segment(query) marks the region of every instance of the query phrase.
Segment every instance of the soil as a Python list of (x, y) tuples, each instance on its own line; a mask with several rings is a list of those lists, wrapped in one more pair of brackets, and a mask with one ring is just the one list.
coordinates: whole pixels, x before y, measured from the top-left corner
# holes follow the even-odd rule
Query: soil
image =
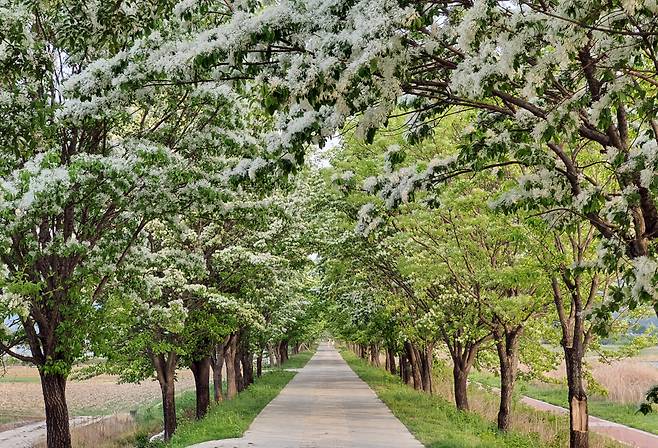
[[(127, 412), (135, 409), (140, 405), (160, 399), (160, 390), (157, 382), (152, 380), (145, 381), (140, 384), (117, 384), (117, 377), (106, 375), (102, 375), (94, 378), (81, 381), (70, 380), (67, 385), (67, 398), (70, 415), (101, 415), (119, 412)], [(9, 429), (16, 426), (16, 422), (27, 423), (44, 419), (44, 413), (41, 387), (37, 370), (33, 368), (20, 366), (8, 366), (5, 375), (0, 376), (0, 431)], [(187, 370), (181, 370), (178, 375), (177, 392), (194, 387), (193, 375)]]

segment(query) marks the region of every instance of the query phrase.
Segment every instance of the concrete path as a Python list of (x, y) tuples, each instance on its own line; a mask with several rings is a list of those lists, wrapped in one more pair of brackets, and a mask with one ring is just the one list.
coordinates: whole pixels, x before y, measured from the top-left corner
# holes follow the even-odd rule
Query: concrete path
[[(11, 430), (0, 432), (0, 448), (30, 448), (36, 443), (46, 438), (46, 421), (31, 423)], [(73, 418), (69, 422), (71, 428), (84, 426), (99, 422), (107, 417), (97, 416), (82, 416)]]
[(242, 438), (207, 442), (195, 445), (194, 448), (418, 448), (423, 447), (379, 399), (375, 394), (350, 368), (335, 349), (328, 344), (321, 344), (314, 356), (273, 401), (269, 403), (257, 417)]

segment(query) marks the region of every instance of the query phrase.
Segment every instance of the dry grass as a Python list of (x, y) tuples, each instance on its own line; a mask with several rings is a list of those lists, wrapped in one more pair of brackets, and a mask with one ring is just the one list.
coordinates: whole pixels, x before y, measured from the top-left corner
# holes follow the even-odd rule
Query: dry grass
[[(646, 393), (651, 386), (658, 384), (658, 368), (648, 362), (635, 358), (631, 358), (605, 363), (594, 361), (589, 361), (592, 376), (607, 392), (606, 399), (612, 402), (622, 404), (636, 404), (642, 402)], [(566, 377), (564, 362), (557, 370), (548, 373), (547, 376), (564, 382)]]
[(610, 364), (597, 364), (592, 367), (592, 372), (594, 377), (608, 392), (607, 396), (608, 400), (618, 403), (625, 404), (633, 404), (643, 401), (645, 394), (650, 387), (658, 383), (658, 368), (648, 363), (634, 360), (623, 360), (614, 362)]
[[(560, 448), (569, 446), (568, 433), (569, 423), (566, 415), (557, 415), (542, 411), (538, 411), (524, 404), (515, 401), (512, 412), (512, 429), (520, 433), (537, 434), (541, 441), (547, 445)], [(492, 422), (496, 422), (499, 403), (498, 395), (478, 385), (469, 385), (469, 404), (472, 411)], [(435, 376), (434, 392), (449, 401), (454, 402), (452, 379), (443, 372)], [(591, 433), (591, 445), (600, 448), (621, 448), (622, 445), (607, 438)]]
[[(128, 414), (117, 414), (104, 419), (99, 422), (82, 427), (75, 428), (71, 429), (72, 445), (77, 448), (122, 448), (126, 446), (132, 446), (131, 442), (140, 430), (132, 417)], [(33, 448), (47, 448), (44, 440), (42, 442), (35, 444)]]

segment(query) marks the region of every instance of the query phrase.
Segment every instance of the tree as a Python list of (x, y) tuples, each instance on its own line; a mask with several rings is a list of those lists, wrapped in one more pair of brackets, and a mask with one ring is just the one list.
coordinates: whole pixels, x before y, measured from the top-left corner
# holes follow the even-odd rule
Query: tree
[(500, 182), (485, 174), (466, 180), (451, 181), (437, 197), (438, 206), (430, 210), (420, 207), (395, 217), (396, 226), (409, 247), (407, 258), (407, 272), (425, 285), (429, 299), (436, 302), (436, 316), (444, 341), (448, 346), (455, 369), (455, 395), (458, 407), (467, 409), (466, 390), (466, 377), (483, 342), (493, 339), (499, 359), (501, 394), (498, 424), (500, 430), (509, 430), (512, 397), (519, 361), (519, 346), (526, 324), (535, 318), (548, 316), (549, 299), (547, 281), (541, 276), (542, 266), (536, 259), (533, 229), (522, 215), (508, 216), (493, 212), (487, 205), (501, 187)]
[[(172, 2), (144, 3), (129, 9), (122, 4), (105, 5), (91, 11), (84, 2), (71, 2), (63, 11), (60, 4), (28, 4), (18, 1), (3, 4), (0, 25), (3, 100), (0, 109), (3, 119), (0, 146), (2, 153), (2, 224), (4, 239), (0, 249), (5, 273), (2, 280), (2, 317), (11, 319), (11, 325), (0, 334), (1, 350), (37, 366), (41, 374), (46, 408), (49, 447), (70, 447), (65, 385), (71, 366), (87, 354), (90, 342), (101, 340), (97, 315), (104, 305), (115, 271), (125, 264), (146, 225), (152, 220), (177, 213), (203, 196), (205, 201), (219, 198), (213, 191), (219, 184), (236, 186), (242, 178), (256, 177), (257, 168), (239, 164), (239, 155), (253, 155), (259, 139), (239, 136), (233, 132), (243, 121), (254, 117), (248, 113), (224, 113), (246, 104), (224, 90), (209, 90), (188, 86), (165, 90), (154, 87), (138, 91), (134, 87), (111, 99), (87, 96), (87, 79), (103, 72), (99, 58), (122, 60), (125, 49), (157, 27), (174, 11)], [(173, 31), (185, 29), (179, 20), (166, 21)], [(268, 121), (259, 119), (260, 125), (252, 127), (249, 135), (255, 135)], [(28, 353), (15, 347), (28, 347)]]

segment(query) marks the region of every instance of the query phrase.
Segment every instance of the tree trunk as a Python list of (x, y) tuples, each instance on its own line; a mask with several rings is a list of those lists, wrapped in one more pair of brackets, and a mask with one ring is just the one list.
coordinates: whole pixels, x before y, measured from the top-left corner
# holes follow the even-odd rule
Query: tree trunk
[(454, 392), (456, 407), (460, 410), (469, 410), (469, 406), (467, 392), (467, 385), (468, 371), (465, 371), (456, 364), (453, 367)]
[(390, 373), (396, 376), (397, 372), (395, 356), (393, 349), (389, 348), (387, 350), (387, 367)]
[(44, 373), (40, 370), (41, 383), (45, 406), (46, 422), (47, 444), (48, 448), (71, 448), (71, 438), (69, 426), (69, 418), (65, 392), (66, 386), (66, 377), (62, 375)]
[(410, 385), (412, 380), (411, 378), (409, 362), (405, 354), (401, 354), (399, 362), (400, 368), (400, 375), (402, 380), (405, 384)]
[(242, 348), (240, 343), (238, 342), (236, 349), (236, 352), (234, 358), (234, 373), (236, 386), (238, 392), (242, 392), (245, 388), (244, 379), (242, 369)]
[(420, 362), (421, 368), (421, 372), (422, 386), (424, 391), (431, 394), (432, 392), (432, 369), (433, 359), (432, 348), (428, 345), (423, 351), (419, 353)]
[(229, 337), (227, 342), (224, 347), (224, 355), (226, 368), (227, 386), (227, 398), (232, 399), (237, 395), (238, 391), (235, 368), (235, 362), (237, 347), (237, 333), (232, 333)]
[(277, 352), (271, 344), (269, 345), (268, 346), (268, 353), (270, 365), (270, 367), (278, 366), (279, 364), (278, 359)]
[(499, 360), (500, 370), (500, 403), (497, 421), (498, 427), (501, 431), (509, 431), (511, 423), (511, 407), (514, 388), (518, 367), (518, 344), (522, 328), (518, 326), (515, 330), (502, 333), (494, 333)]
[(222, 372), (224, 361), (224, 343), (216, 345), (211, 358), (211, 365), (213, 373), (213, 380), (214, 398), (215, 402), (219, 402), (223, 400), (222, 385)]
[(380, 354), (379, 346), (376, 344), (371, 344), (370, 347), (370, 361), (373, 366), (379, 367), (381, 366), (379, 353)]
[(366, 359), (367, 351), (365, 345), (361, 344), (359, 344), (359, 357), (363, 359)]
[(416, 354), (416, 350), (410, 342), (406, 340), (405, 345), (406, 355), (409, 362), (410, 371), (410, 375), (413, 379), (413, 383), (414, 389), (418, 390), (422, 389), (422, 380), (421, 376), (419, 363)]
[[(554, 300), (562, 328), (562, 339), (561, 343), (565, 356), (570, 416), (570, 448), (589, 448), (588, 425), (588, 409), (587, 396), (583, 381), (583, 358), (591, 336), (592, 326), (586, 331), (585, 322), (586, 314), (585, 303), (591, 303), (592, 298), (599, 292), (598, 277), (594, 276), (591, 280), (587, 302), (584, 302), (579, 285), (581, 280), (578, 273), (574, 279), (562, 273), (563, 282), (569, 292), (571, 308), (567, 313), (557, 277), (551, 278)], [(579, 257), (584, 249), (579, 248)]]
[(244, 349), (241, 358), (242, 369), (243, 375), (243, 386), (245, 389), (254, 382), (253, 363), (253, 354), (246, 349)]
[(281, 341), (278, 346), (279, 358), (279, 364), (282, 365), (289, 359), (288, 352), (288, 341)]
[(580, 349), (564, 347), (567, 374), (569, 406), (570, 412), (570, 448), (589, 448), (588, 427), (588, 410), (587, 395), (583, 384), (582, 365), (583, 352)]
[(175, 352), (167, 352), (169, 353), (150, 354), (153, 365), (156, 371), (157, 378), (161, 389), (163, 410), (164, 439), (167, 441), (172, 437), (176, 429), (177, 424), (175, 402), (175, 374), (178, 357)]
[(199, 420), (203, 418), (206, 414), (208, 409), (210, 397), (209, 386), (210, 362), (210, 357), (205, 357), (199, 360), (196, 360), (191, 363), (190, 368), (194, 376), (196, 397), (196, 419)]
[(171, 379), (164, 384), (161, 384), (161, 388), (163, 404), (164, 437), (165, 441), (169, 441), (175, 432), (177, 425), (175, 399), (175, 383), (172, 375)]
[(263, 349), (261, 349), (258, 355), (256, 362), (256, 374), (259, 379), (262, 375), (262, 371), (263, 353)]

